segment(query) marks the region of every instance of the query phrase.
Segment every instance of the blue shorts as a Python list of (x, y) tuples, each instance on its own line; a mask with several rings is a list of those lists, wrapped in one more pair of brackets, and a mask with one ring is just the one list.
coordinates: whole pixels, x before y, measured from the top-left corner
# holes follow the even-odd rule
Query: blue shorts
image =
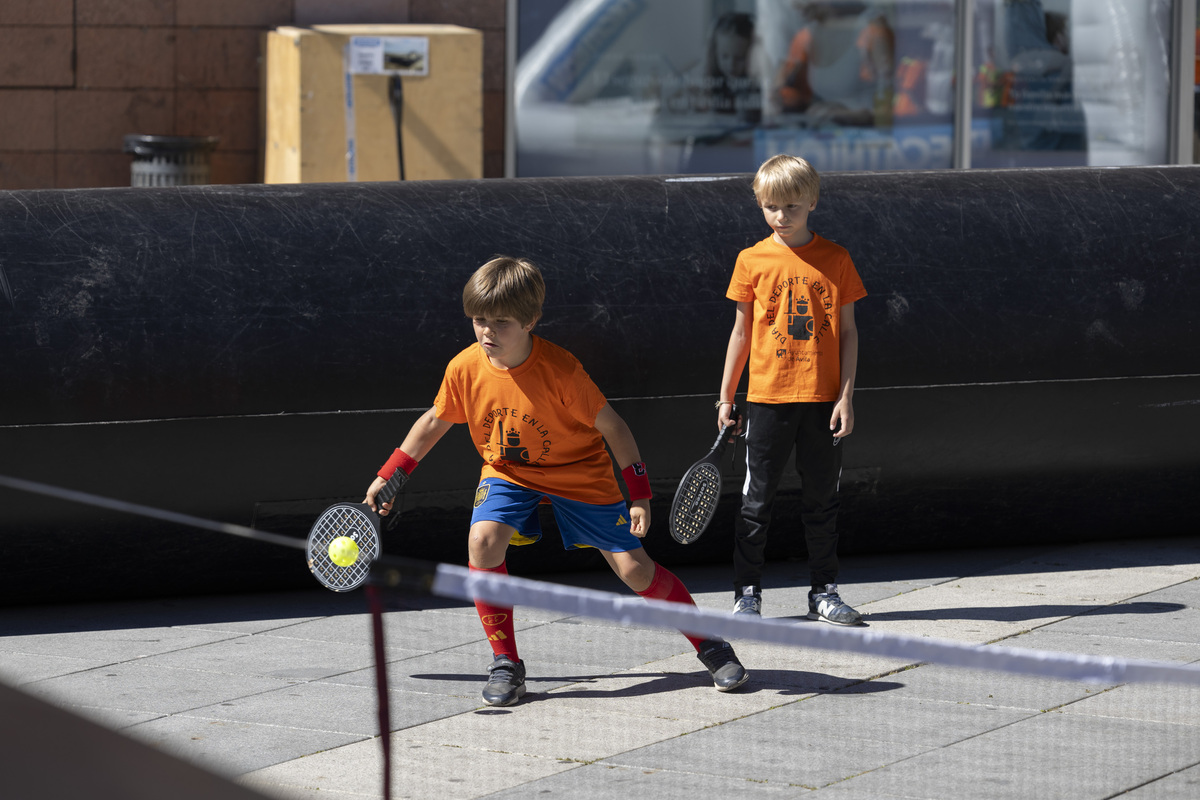
[(532, 544), (541, 538), (542, 533), (537, 508), (545, 498), (549, 500), (565, 549), (592, 547), (611, 552), (624, 552), (642, 548), (642, 541), (630, 533), (629, 511), (624, 501), (606, 505), (592, 504), (534, 491), (497, 478), (486, 478), (479, 485), (476, 492), (471, 524), (482, 521), (497, 522), (517, 529), (511, 541), (514, 545)]

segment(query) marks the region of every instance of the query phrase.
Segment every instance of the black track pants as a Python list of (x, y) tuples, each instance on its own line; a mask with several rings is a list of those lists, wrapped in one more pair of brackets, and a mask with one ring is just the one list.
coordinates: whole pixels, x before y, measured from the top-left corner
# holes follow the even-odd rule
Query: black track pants
[(793, 449), (796, 454), (795, 464), (802, 481), (801, 520), (805, 537), (812, 586), (836, 583), (838, 574), (836, 522), (839, 508), (838, 494), (842, 459), (842, 445), (835, 446), (829, 426), (833, 402), (818, 403), (772, 404), (748, 403), (746, 409), (747, 476), (743, 491), (741, 516), (735, 530), (734, 569), (734, 592), (739, 593), (742, 586), (754, 585), (761, 587), (767, 534), (777, 489)]

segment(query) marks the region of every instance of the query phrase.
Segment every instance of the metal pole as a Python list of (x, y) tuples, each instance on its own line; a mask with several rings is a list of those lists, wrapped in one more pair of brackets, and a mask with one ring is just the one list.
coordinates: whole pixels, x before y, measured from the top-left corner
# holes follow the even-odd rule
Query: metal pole
[(509, 178), (516, 177), (516, 131), (514, 101), (518, 39), (518, 13), (517, 0), (507, 0), (506, 10), (505, 93), (504, 158), (504, 177)]
[(955, 7), (955, 98), (953, 132), (953, 168), (958, 169), (969, 169), (971, 165), (971, 142), (973, 87), (974, 82), (973, 67), (973, 40), (972, 33), (975, 14), (975, 0), (956, 0)]

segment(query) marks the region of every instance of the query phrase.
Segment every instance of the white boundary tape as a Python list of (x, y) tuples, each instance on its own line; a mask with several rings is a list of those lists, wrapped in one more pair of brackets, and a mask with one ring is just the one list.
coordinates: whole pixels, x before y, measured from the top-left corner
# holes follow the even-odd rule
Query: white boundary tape
[(613, 620), (622, 624), (679, 629), (693, 634), (730, 639), (747, 639), (783, 645), (847, 651), (903, 659), (913, 663), (930, 663), (1105, 684), (1156, 682), (1200, 685), (1200, 666), (1071, 654), (989, 645), (979, 645), (876, 631), (863, 627), (843, 627), (824, 624), (805, 625), (786, 620), (744, 618), (692, 606), (487, 573), (441, 563), (437, 568), (432, 590), (437, 595), (465, 600), (481, 599), (506, 606), (523, 605), (574, 615)]

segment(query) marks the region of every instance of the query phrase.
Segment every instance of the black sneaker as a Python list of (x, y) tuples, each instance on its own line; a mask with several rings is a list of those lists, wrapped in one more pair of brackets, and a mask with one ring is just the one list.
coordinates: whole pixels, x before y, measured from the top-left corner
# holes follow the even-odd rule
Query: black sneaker
[(494, 706), (508, 706), (517, 702), (526, 692), (525, 680), (526, 670), (522, 660), (515, 661), (502, 654), (494, 657), (492, 664), (488, 666), (489, 678), (483, 690), (482, 695), (485, 702)]
[(837, 584), (827, 584), (823, 593), (814, 593), (811, 589), (808, 596), (809, 604), (808, 620), (822, 620), (835, 624), (851, 626), (861, 624), (862, 620), (861, 614), (840, 599)]
[(731, 645), (727, 642), (719, 640), (708, 640), (703, 643), (697, 656), (711, 674), (714, 684), (718, 691), (725, 692), (731, 691), (745, 683), (749, 675), (737, 658)]
[(737, 597), (733, 611), (733, 615), (738, 615), (761, 616), (761, 610), (762, 604), (761, 593), (758, 587), (754, 586), (745, 586), (742, 590), (742, 594)]

